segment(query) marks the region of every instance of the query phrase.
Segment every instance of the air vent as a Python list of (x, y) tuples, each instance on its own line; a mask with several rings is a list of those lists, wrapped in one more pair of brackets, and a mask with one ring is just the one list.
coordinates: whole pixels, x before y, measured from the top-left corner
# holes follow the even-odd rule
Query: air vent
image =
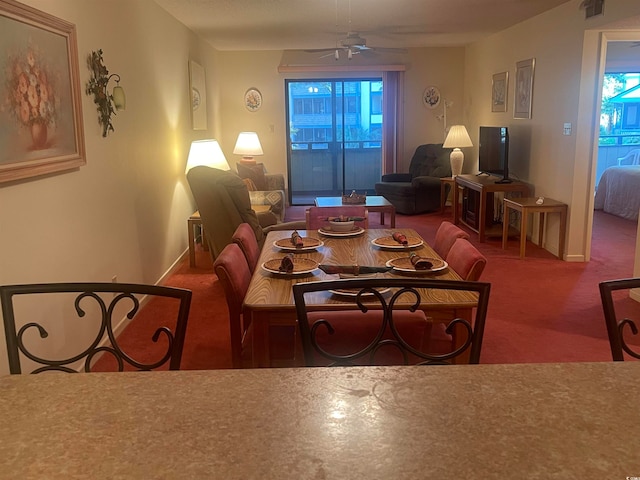
[(581, 8), (585, 8), (585, 17), (586, 19), (590, 18), (594, 16), (601, 15), (603, 12), (604, 4), (604, 0), (584, 0), (581, 4)]

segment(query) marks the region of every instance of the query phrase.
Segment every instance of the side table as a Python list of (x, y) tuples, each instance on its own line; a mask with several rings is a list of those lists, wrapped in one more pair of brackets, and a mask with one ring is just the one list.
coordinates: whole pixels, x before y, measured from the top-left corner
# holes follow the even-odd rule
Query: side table
[(520, 257), (524, 259), (526, 246), (528, 215), (529, 213), (533, 214), (536, 213), (540, 214), (539, 223), (539, 243), (542, 248), (543, 244), (543, 239), (545, 224), (545, 213), (560, 213), (558, 258), (562, 260), (563, 258), (566, 228), (567, 205), (561, 202), (548, 198), (544, 198), (541, 204), (536, 204), (537, 198), (525, 197), (523, 198), (504, 198), (503, 203), (504, 210), (503, 225), (502, 248), (506, 249), (508, 238), (509, 214), (509, 209), (520, 212), (521, 216), (520, 225)]
[(202, 226), (202, 221), (200, 216), (199, 211), (195, 211), (188, 219), (188, 237), (189, 259), (190, 267), (195, 267), (196, 265), (195, 249), (196, 237), (194, 230), (196, 226), (200, 226), (200, 232), (201, 242), (204, 250), (208, 250), (208, 246), (206, 240), (204, 230)]

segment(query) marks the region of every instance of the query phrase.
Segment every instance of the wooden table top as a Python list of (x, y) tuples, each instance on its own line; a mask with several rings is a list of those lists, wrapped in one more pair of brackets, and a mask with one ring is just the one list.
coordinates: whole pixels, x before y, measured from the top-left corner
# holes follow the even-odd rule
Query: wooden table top
[[(413, 237), (422, 240), (414, 229), (368, 229), (358, 236), (343, 238), (327, 237), (315, 231), (299, 230), (300, 236), (320, 239), (325, 244), (317, 249), (295, 254), (297, 256), (314, 260), (319, 264), (377, 266), (384, 266), (388, 260), (407, 256), (405, 249), (383, 249), (371, 244), (374, 239), (391, 236), (393, 232), (402, 232), (409, 238)], [(261, 265), (267, 260), (284, 257), (287, 253), (274, 245), (275, 241), (290, 237), (293, 230), (272, 231), (268, 234), (244, 302), (245, 307), (255, 310), (272, 309), (295, 309), (291, 285), (300, 282), (304, 282), (337, 279), (338, 275), (329, 275), (318, 269), (309, 274), (297, 276), (272, 274), (262, 269)], [(437, 308), (469, 308), (476, 305), (475, 295), (469, 292), (442, 291), (435, 294), (429, 291), (421, 291), (422, 306)], [(318, 293), (313, 297), (309, 296), (312, 305), (320, 306), (324, 305), (331, 306), (340, 305), (347, 309), (356, 308), (354, 302), (348, 301), (323, 293)], [(425, 241), (422, 246), (410, 250), (423, 257), (441, 258)], [(442, 271), (428, 274), (437, 278), (460, 280), (460, 275), (448, 268)], [(392, 271), (381, 275), (397, 277), (399, 274)]]
[(640, 425), (640, 364), (636, 362), (438, 366), (434, 367), (359, 367), (70, 374), (13, 375), (0, 378), (0, 476), (4, 479), (153, 479), (157, 478), (222, 479), (433, 479), (623, 479), (639, 475)]

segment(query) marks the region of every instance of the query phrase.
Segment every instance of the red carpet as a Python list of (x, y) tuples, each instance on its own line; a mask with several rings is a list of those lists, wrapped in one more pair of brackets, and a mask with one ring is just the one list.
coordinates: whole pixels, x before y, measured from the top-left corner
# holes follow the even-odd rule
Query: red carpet
[[(598, 288), (599, 281), (632, 276), (636, 233), (636, 223), (597, 211), (594, 220), (594, 236), (591, 261), (587, 263), (570, 263), (561, 261), (546, 251), (529, 242), (526, 259), (520, 259), (518, 242), (512, 239), (507, 250), (502, 250), (500, 240), (496, 238), (483, 243), (477, 242), (477, 235), (471, 231), (471, 240), (489, 260), (481, 280), (493, 283), (481, 359), (481, 363), (519, 363), (540, 362), (611, 361)], [(182, 363), (182, 369), (230, 368), (229, 337), (227, 309), (222, 289), (213, 273), (210, 253), (197, 249), (197, 268), (190, 268), (187, 257), (165, 284), (192, 289), (193, 298)], [(450, 215), (424, 214), (413, 216), (397, 215), (397, 227), (414, 228), (427, 242), (432, 242), (441, 220), (450, 220)], [(140, 347), (139, 325), (145, 322), (144, 317), (127, 328), (121, 336), (122, 343)], [(304, 218), (304, 207), (292, 207), (287, 213), (288, 220)], [(636, 302), (626, 298), (623, 302), (628, 311), (636, 311), (640, 308)], [(371, 214), (370, 227), (376, 228), (379, 214)]]

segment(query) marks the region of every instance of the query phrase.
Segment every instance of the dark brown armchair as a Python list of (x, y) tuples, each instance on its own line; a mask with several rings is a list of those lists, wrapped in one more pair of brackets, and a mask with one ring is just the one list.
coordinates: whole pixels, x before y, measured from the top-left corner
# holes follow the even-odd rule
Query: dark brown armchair
[(450, 156), (451, 149), (444, 149), (441, 144), (426, 144), (418, 146), (412, 158), (409, 169), (409, 173), (393, 173), (382, 176), (382, 181), (375, 184), (376, 194), (384, 197), (395, 206), (397, 212), (410, 215), (440, 210), (440, 177), (451, 177)]

